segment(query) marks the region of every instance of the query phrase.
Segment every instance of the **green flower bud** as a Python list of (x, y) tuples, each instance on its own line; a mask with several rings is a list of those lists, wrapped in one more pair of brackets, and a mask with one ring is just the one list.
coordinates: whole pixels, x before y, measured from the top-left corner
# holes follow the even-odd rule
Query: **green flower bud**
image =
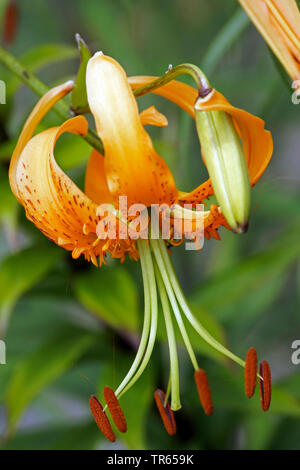
[(247, 231), (250, 206), (250, 184), (247, 165), (239, 137), (233, 123), (231, 116), (223, 111), (200, 111), (197, 107), (196, 101), (195, 108), (196, 125), (201, 147), (202, 153), (214, 189), (215, 195), (219, 204), (223, 214), (232, 230), (236, 233), (243, 233)]

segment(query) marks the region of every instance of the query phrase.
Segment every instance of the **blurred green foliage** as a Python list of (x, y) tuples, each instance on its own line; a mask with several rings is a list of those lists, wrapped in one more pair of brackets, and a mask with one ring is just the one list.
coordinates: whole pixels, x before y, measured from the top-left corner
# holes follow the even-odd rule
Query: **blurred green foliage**
[[(20, 18), (15, 41), (8, 49), (50, 86), (76, 76), (80, 60), (73, 35), (79, 32), (93, 51), (101, 50), (119, 60), (129, 74), (162, 74), (170, 63), (192, 62), (203, 66), (211, 81), (233, 103), (262, 117), (273, 134), (275, 150), (270, 166), (252, 193), (253, 213), (249, 232), (242, 237), (222, 230), (222, 241), (209, 240), (199, 254), (175, 248), (173, 257), (179, 277), (196, 313), (210, 331), (227, 343), (234, 352), (243, 356), (251, 345), (258, 349), (260, 358), (269, 360), (273, 371), (274, 393), (270, 412), (264, 414), (260, 411), (258, 395), (251, 402), (243, 395), (243, 375), (191, 334), (200, 363), (210, 377), (216, 412), (211, 418), (202, 413), (193, 381), (193, 370), (180, 347), (182, 408), (178, 413), (178, 434), (172, 439), (165, 432), (153, 404), (153, 392), (158, 385), (166, 386), (168, 367), (163, 323), (159, 329), (159, 336), (150, 367), (136, 385), (121, 401), (128, 420), (128, 432), (117, 441), (117, 448), (218, 449), (300, 449), (300, 367), (291, 363), (291, 342), (300, 337), (299, 318), (299, 169), (299, 112), (275, 67), (267, 47), (235, 0), (164, 0), (24, 0), (17, 2)], [(7, 176), (8, 162), (22, 125), (37, 98), (9, 72), (1, 67), (0, 78), (7, 83), (7, 105), (0, 105), (0, 325), (7, 344), (7, 365), (0, 365), (0, 417), (1, 449), (79, 449), (110, 448), (96, 428), (88, 408), (89, 394), (100, 393), (104, 385), (117, 386), (133, 359), (142, 322), (143, 296), (139, 264), (126, 261), (122, 267), (112, 261), (99, 270), (81, 260), (72, 260), (70, 254), (48, 242), (26, 219), (10, 192)], [(206, 177), (192, 120), (172, 104), (152, 96), (139, 99), (141, 109), (153, 103), (169, 117), (169, 128), (151, 130), (155, 144), (174, 172), (178, 185), (185, 191), (199, 184)], [(88, 145), (78, 137), (65, 136), (57, 145), (57, 161), (80, 186), (83, 182), (84, 170), (90, 150)], [(50, 112), (40, 128), (57, 124), (57, 116)]]

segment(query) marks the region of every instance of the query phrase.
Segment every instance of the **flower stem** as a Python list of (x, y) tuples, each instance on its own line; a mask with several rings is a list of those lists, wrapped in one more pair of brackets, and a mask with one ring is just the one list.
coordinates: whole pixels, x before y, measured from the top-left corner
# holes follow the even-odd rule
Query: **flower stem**
[[(49, 89), (44, 83), (31, 72), (25, 69), (19, 61), (11, 54), (2, 47), (0, 45), (0, 62), (30, 88), (40, 97), (44, 95)], [(56, 104), (53, 109), (59, 117), (65, 120), (69, 119), (71, 116), (70, 109), (66, 103), (62, 100)], [(84, 138), (88, 143), (98, 151), (103, 153), (103, 146), (97, 135), (93, 130), (89, 130), (87, 134)]]
[(151, 92), (165, 85), (177, 77), (186, 74), (190, 75), (195, 81), (198, 89), (198, 97), (204, 98), (206, 96), (213, 90), (207, 78), (200, 68), (194, 65), (195, 64), (186, 63), (174, 67), (170, 67), (170, 68), (165, 74), (153, 81), (144, 86), (134, 89), (134, 96), (139, 97)]
[(158, 267), (155, 261), (155, 268), (156, 278), (162, 306), (165, 322), (168, 341), (169, 346), (170, 360), (170, 375), (171, 397), (171, 409), (174, 411), (181, 409), (179, 387), (179, 374), (178, 359), (176, 343), (175, 333), (172, 321), (169, 303), (168, 299), (162, 278)]

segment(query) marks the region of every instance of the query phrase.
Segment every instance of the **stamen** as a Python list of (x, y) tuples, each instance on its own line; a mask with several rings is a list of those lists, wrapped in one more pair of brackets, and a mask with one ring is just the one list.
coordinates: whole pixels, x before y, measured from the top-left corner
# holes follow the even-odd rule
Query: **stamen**
[(245, 370), (245, 392), (248, 398), (251, 398), (254, 394), (256, 386), (257, 380), (257, 355), (256, 351), (252, 346), (247, 353), (246, 357)]
[(206, 415), (212, 415), (214, 410), (213, 406), (211, 394), (210, 387), (207, 375), (204, 369), (199, 369), (194, 372), (194, 377), (196, 384), (200, 400), (203, 408)]
[(234, 354), (213, 337), (194, 316), (189, 307), (180, 285), (176, 275), (171, 261), (166, 247), (164, 241), (165, 240), (152, 240), (152, 247), (156, 241), (159, 245), (161, 255), (157, 261), (161, 272), (164, 271), (168, 274), (163, 279), (169, 296), (170, 295), (167, 285), (171, 285), (171, 290), (176, 296), (178, 303), (189, 322), (202, 338), (215, 349), (229, 358), (244, 368), (246, 362)]
[(142, 246), (144, 241), (144, 255), (146, 267), (148, 281), (148, 285), (150, 297), (151, 321), (148, 342), (147, 346), (145, 350), (143, 358), (141, 362), (137, 371), (136, 371), (127, 385), (123, 387), (119, 392), (120, 386), (116, 392), (117, 397), (119, 398), (131, 388), (143, 373), (151, 357), (155, 342), (157, 329), (158, 311), (157, 296), (156, 283), (153, 263), (150, 248), (147, 244), (145, 240), (140, 240), (139, 251)]
[(110, 442), (115, 442), (116, 438), (114, 434), (109, 421), (105, 413), (101, 404), (95, 395), (91, 395), (89, 402), (90, 408), (94, 418), (99, 428), (104, 435)]
[(259, 368), (259, 372), (262, 377), (259, 382), (260, 386), (261, 402), (261, 406), (263, 411), (267, 411), (269, 409), (271, 400), (271, 374), (270, 367), (267, 361), (263, 361), (260, 365)]
[(174, 435), (176, 432), (177, 428), (173, 411), (171, 409), (168, 402), (167, 402), (165, 406), (165, 394), (162, 390), (158, 389), (157, 389), (154, 394), (155, 401), (162, 420), (165, 428), (169, 435)]
[(172, 321), (169, 303), (166, 291), (162, 280), (161, 275), (156, 262), (155, 261), (155, 266), (156, 278), (161, 300), (162, 307), (165, 323), (168, 341), (169, 348), (170, 362), (170, 379), (168, 388), (171, 392), (171, 409), (175, 411), (181, 408), (179, 386), (179, 375), (178, 360), (176, 342), (175, 333)]
[(127, 430), (127, 425), (125, 417), (118, 400), (115, 394), (113, 389), (105, 385), (104, 390), (104, 397), (106, 401), (109, 410), (112, 416), (114, 422), (116, 426), (120, 432), (125, 433)]
[(142, 271), (143, 280), (144, 288), (144, 321), (140, 344), (135, 358), (133, 363), (130, 369), (115, 393), (118, 398), (133, 377), (137, 371), (141, 361), (145, 353), (150, 330), (151, 322), (150, 294), (150, 289), (148, 277), (148, 271), (145, 252), (146, 246), (146, 242), (143, 240), (139, 240), (137, 243), (139, 251)]
[[(194, 368), (196, 370), (199, 368), (196, 357), (191, 344), (184, 324), (181, 315), (171, 283), (165, 266), (163, 262), (162, 256), (159, 245), (157, 240), (151, 240), (151, 245), (155, 258), (158, 267), (166, 289), (173, 311), (185, 345), (187, 351), (189, 355)], [(168, 257), (168, 251), (164, 244), (164, 246)]]

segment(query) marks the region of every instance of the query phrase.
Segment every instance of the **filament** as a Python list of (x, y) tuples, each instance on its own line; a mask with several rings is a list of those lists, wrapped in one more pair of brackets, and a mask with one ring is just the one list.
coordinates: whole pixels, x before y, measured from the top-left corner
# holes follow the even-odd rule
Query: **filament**
[(191, 344), (183, 322), (179, 308), (173, 291), (172, 286), (161, 255), (159, 241), (157, 240), (151, 240), (151, 246), (153, 250), (157, 264), (167, 292), (172, 308), (182, 335), (183, 340), (188, 353), (195, 370), (199, 368), (196, 357)]
[(156, 337), (157, 329), (157, 317), (158, 313), (157, 296), (156, 283), (154, 269), (151, 254), (150, 248), (146, 246), (147, 241), (140, 240), (140, 248), (142, 245), (146, 248), (142, 251), (145, 258), (145, 262), (147, 274), (148, 284), (150, 291), (150, 297), (151, 319), (150, 330), (148, 342), (143, 359), (138, 369), (133, 376), (128, 384), (124, 387), (122, 391), (118, 393), (118, 398), (122, 396), (124, 393), (130, 389), (143, 373), (150, 359), (153, 349)]
[(175, 411), (181, 408), (179, 388), (179, 377), (178, 358), (177, 351), (175, 334), (171, 316), (170, 308), (168, 299), (166, 291), (156, 262), (155, 267), (156, 278), (162, 306), (165, 322), (168, 341), (169, 346), (170, 362), (170, 379), (169, 383), (171, 387), (171, 409)]
[(214, 348), (244, 368), (246, 362), (234, 354), (226, 348), (214, 338), (210, 334), (193, 315), (189, 308), (186, 300), (181, 288), (170, 259), (165, 245), (163, 240), (157, 240), (163, 259), (163, 263), (165, 267), (169, 281), (171, 285), (177, 298), (179, 304), (190, 323), (193, 327), (204, 340)]
[(137, 243), (140, 255), (141, 266), (142, 270), (143, 283), (144, 287), (144, 321), (140, 344), (135, 358), (130, 369), (120, 385), (115, 392), (116, 396), (120, 396), (120, 394), (129, 382), (134, 375), (140, 363), (146, 348), (149, 335), (150, 327), (151, 314), (150, 301), (150, 291), (147, 268), (146, 264), (145, 255), (145, 250), (144, 250), (146, 242), (142, 240), (138, 240)]

